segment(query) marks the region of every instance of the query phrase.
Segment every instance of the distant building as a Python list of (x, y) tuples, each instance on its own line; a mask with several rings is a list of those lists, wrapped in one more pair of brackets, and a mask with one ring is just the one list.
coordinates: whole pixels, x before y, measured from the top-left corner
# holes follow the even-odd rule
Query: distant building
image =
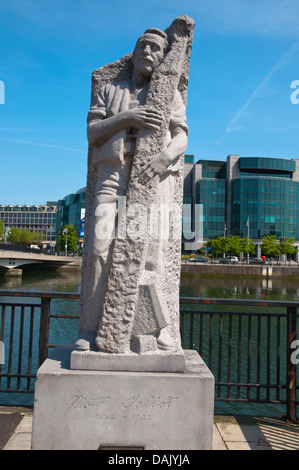
[(61, 230), (65, 225), (72, 225), (76, 230), (81, 244), (83, 242), (84, 232), (84, 224), (86, 201), (86, 188), (82, 188), (75, 193), (68, 195), (61, 200), (58, 201), (57, 206), (56, 233), (56, 238)]
[(55, 242), (56, 238), (56, 202), (47, 202), (46, 205), (2, 205), (0, 203), (0, 219), (4, 220), (5, 230), (13, 228), (26, 229), (31, 232), (37, 232), (44, 233), (45, 237), (45, 241)]
[(249, 236), (254, 239), (261, 239), (264, 235), (272, 234), (279, 238), (283, 237), (299, 239), (299, 160), (290, 160), (274, 158), (242, 158), (230, 155), (227, 160), (227, 223), (228, 233), (243, 236), (247, 236), (249, 222)]
[(208, 239), (226, 235), (237, 235), (258, 240), (267, 235), (272, 234), (278, 238), (285, 237), (293, 237), (299, 241), (299, 160), (295, 159), (262, 158), (254, 157), (241, 157), (237, 155), (229, 155), (225, 161), (201, 160), (194, 164), (190, 155), (185, 160), (185, 175), (184, 202), (192, 201), (192, 204), (203, 204), (203, 238)]
[[(200, 159), (194, 164), (194, 155), (185, 155), (184, 174), (184, 186), (183, 203), (186, 210), (183, 214), (183, 232), (182, 241), (184, 250), (195, 249), (201, 245), (202, 241), (222, 236), (237, 235), (243, 237), (248, 236), (254, 240), (259, 240), (266, 235), (273, 234), (278, 238), (287, 237), (294, 237), (298, 242), (299, 238), (299, 160), (295, 159), (262, 158), (254, 157), (241, 157), (237, 155), (230, 155), (223, 161)], [(57, 202), (57, 216), (56, 235), (62, 227), (69, 224), (75, 227), (82, 243), (84, 234), (84, 222), (86, 202), (86, 187), (74, 193)], [(190, 232), (196, 235), (192, 238), (184, 236)]]

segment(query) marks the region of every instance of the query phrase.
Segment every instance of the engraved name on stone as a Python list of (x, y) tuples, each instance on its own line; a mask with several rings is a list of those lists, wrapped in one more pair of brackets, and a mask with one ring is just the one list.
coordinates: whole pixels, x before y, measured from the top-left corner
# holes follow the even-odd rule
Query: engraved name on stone
[(83, 360), (88, 361), (95, 361), (93, 360), (100, 361), (119, 362), (120, 360), (120, 358), (114, 355), (96, 354), (90, 355), (86, 354), (88, 355), (80, 355), (80, 357), (76, 358), (76, 355), (75, 358), (76, 359), (83, 361)]
[(81, 395), (73, 395), (70, 400), (70, 407), (79, 409), (84, 408), (97, 408), (104, 404), (109, 400), (111, 400), (111, 397), (104, 397), (87, 399), (87, 398)]
[[(127, 419), (142, 421), (151, 421), (156, 415), (152, 412), (155, 410), (169, 410), (179, 398), (171, 395), (163, 397), (155, 394), (148, 396), (143, 396), (135, 394), (123, 400), (117, 410), (111, 410), (112, 402), (111, 403), (112, 397), (108, 396), (92, 398), (88, 398), (82, 395), (74, 394), (69, 401), (69, 407), (76, 409), (89, 409), (93, 408), (100, 411), (95, 413), (95, 417), (101, 420), (114, 420), (118, 418), (122, 420)], [(104, 406), (108, 404), (109, 410)]]
[(147, 397), (142, 397), (139, 395), (134, 395), (131, 397), (126, 401), (122, 403), (122, 406), (126, 409), (131, 407), (136, 408), (169, 408), (174, 401), (174, 400), (178, 400), (178, 397), (173, 396), (169, 396), (164, 399), (163, 399), (159, 396), (151, 395), (153, 396)]

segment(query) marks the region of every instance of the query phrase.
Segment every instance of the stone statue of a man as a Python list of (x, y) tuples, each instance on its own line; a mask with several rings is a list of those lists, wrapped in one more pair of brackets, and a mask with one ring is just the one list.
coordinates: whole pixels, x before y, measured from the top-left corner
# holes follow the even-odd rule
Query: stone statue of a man
[[(169, 241), (156, 236), (151, 237), (147, 228), (143, 234), (143, 240), (120, 234), (121, 219), (120, 215), (122, 202), (126, 215), (136, 202), (145, 205), (145, 213), (151, 204), (171, 206), (175, 201), (176, 183), (182, 164), (182, 158), (187, 146), (186, 104), (183, 99), (184, 94), (179, 91), (179, 85), (184, 89), (179, 73), (170, 98), (163, 90), (158, 91), (155, 83), (159, 83), (159, 69), (170, 48), (169, 36), (173, 35), (172, 42), (177, 41), (176, 30), (167, 34), (159, 29), (152, 28), (147, 30), (137, 41), (133, 55), (128, 59), (124, 76), (118, 73), (116, 79), (107, 80), (96, 92), (88, 116), (88, 139), (91, 150), (90, 170), (93, 174), (93, 193), (85, 247), (82, 280), (82, 303), (80, 319), (80, 335), (75, 348), (82, 351), (92, 349), (113, 353), (135, 351), (139, 353), (153, 351), (173, 351), (179, 347), (178, 319), (174, 328), (163, 288), (163, 278), (169, 251)], [(151, 104), (151, 96), (156, 96), (152, 87), (156, 88), (156, 93), (161, 95), (160, 105)], [(187, 69), (184, 59), (180, 63), (181, 68)], [(164, 72), (164, 86), (169, 86)], [(183, 33), (188, 39), (188, 26)], [(164, 110), (168, 105), (168, 117)], [(163, 101), (169, 101), (166, 106)]]

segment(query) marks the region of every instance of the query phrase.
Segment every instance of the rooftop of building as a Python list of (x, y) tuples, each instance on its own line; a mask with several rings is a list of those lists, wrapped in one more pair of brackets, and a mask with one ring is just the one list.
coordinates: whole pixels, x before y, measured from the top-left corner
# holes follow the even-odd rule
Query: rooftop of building
[(33, 205), (25, 205), (27, 204), (21, 205), (6, 205), (0, 204), (0, 211), (22, 212), (56, 212), (57, 204), (57, 202), (51, 202), (53, 201), (49, 202), (45, 203), (47, 204)]

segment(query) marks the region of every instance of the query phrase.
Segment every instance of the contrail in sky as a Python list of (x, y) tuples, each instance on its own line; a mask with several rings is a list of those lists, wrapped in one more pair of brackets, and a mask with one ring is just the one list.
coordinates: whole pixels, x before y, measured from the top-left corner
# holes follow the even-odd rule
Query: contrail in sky
[(0, 138), (1, 141), (5, 141), (7, 142), (23, 144), (27, 145), (31, 145), (40, 147), (49, 148), (67, 151), (71, 152), (86, 153), (86, 151), (81, 150), (67, 147), (49, 144), (38, 143), (30, 141), (23, 140), (11, 139)]
[(246, 114), (245, 112), (254, 100), (256, 98), (260, 95), (261, 91), (269, 81), (274, 74), (285, 65), (288, 63), (296, 49), (298, 49), (299, 43), (297, 42), (287, 50), (280, 58), (270, 71), (261, 82), (250, 95), (246, 102), (243, 105), (235, 114), (228, 124), (226, 128), (226, 132), (217, 143), (218, 146), (231, 132), (239, 131), (245, 127), (240, 124), (238, 124)]

